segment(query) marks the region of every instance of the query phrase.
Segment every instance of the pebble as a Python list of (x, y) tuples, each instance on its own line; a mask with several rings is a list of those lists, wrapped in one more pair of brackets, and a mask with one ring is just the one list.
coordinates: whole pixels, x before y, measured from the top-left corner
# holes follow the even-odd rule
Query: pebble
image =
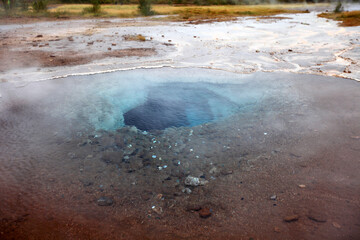
[(191, 194), (192, 190), (191, 192), (191, 189), (187, 188), (184, 188), (182, 191), (182, 192), (187, 194)]
[(214, 167), (210, 169), (209, 172), (211, 174), (216, 174), (220, 172), (216, 167)]
[(207, 181), (196, 177), (188, 176), (187, 178), (186, 176), (185, 182), (184, 180), (185, 184), (185, 185), (190, 186), (197, 186), (204, 185), (209, 182)]
[(284, 219), (285, 222), (291, 222), (298, 221), (299, 217), (298, 215), (288, 215), (290, 216), (286, 216)]
[(193, 212), (196, 211), (200, 211), (202, 209), (201, 206), (197, 205), (191, 205), (187, 207), (186, 210), (189, 211)]
[(111, 206), (113, 204), (113, 200), (111, 198), (107, 197), (103, 196), (105, 197), (102, 197), (97, 200), (97, 204), (100, 206)]
[(323, 214), (316, 212), (310, 212), (307, 216), (310, 220), (321, 223), (325, 223), (327, 220), (326, 216), (323, 215)]
[(301, 184), (297, 186), (300, 188), (305, 188), (307, 186), (303, 184)]
[(233, 171), (231, 170), (222, 170), (219, 172), (223, 175), (228, 175), (233, 174)]
[(332, 224), (334, 227), (339, 229), (340, 228), (342, 227), (336, 222), (333, 222)]
[(275, 227), (274, 230), (275, 232), (280, 233), (281, 232), (280, 229), (281, 228)]
[(273, 195), (269, 198), (272, 200), (276, 200), (277, 198), (277, 196), (275, 195)]
[(202, 208), (199, 212), (199, 216), (202, 218), (206, 218), (210, 217), (212, 213), (211, 212), (209, 208)]
[(156, 213), (160, 215), (161, 213), (162, 215), (163, 211), (161, 207), (152, 206), (152, 210)]

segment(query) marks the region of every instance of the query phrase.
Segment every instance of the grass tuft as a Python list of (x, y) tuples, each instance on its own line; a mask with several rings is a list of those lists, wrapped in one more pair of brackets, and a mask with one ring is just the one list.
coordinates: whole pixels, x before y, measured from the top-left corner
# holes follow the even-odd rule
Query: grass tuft
[(338, 21), (340, 21), (342, 22), (338, 24), (341, 26), (348, 27), (356, 26), (360, 26), (360, 11), (349, 11), (351, 12), (333, 13), (322, 13), (317, 15), (320, 17), (321, 17)]

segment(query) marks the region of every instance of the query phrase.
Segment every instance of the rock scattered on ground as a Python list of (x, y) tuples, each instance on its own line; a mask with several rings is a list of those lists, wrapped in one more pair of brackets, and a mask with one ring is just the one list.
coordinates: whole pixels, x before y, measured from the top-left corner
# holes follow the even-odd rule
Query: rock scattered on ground
[(299, 216), (297, 215), (288, 215), (290, 216), (286, 216), (284, 219), (285, 222), (294, 222), (299, 220)]
[(209, 182), (208, 181), (197, 177), (188, 176), (187, 178), (186, 176), (185, 182), (184, 180), (185, 184), (185, 185), (190, 186), (199, 186), (204, 185)]
[(323, 223), (327, 221), (326, 215), (325, 217), (322, 213), (312, 211), (306, 216), (311, 220), (317, 222)]
[(341, 228), (341, 227), (337, 222), (333, 222), (332, 225), (336, 228)]
[(208, 208), (203, 208), (199, 210), (199, 216), (202, 218), (206, 218), (210, 217), (212, 213), (211, 214), (211, 210)]
[(183, 193), (190, 194), (192, 192), (190, 188), (184, 188), (182, 191)]
[(104, 196), (102, 197), (101, 197), (97, 200), (97, 204), (100, 206), (109, 206), (113, 205), (114, 202), (113, 201), (111, 198)]

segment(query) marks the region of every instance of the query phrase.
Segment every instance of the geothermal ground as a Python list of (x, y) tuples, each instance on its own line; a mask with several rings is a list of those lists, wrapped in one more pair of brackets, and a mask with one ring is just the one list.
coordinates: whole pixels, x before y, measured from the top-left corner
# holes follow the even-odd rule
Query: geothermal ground
[[(316, 11), (305, 14), (291, 14), (272, 17), (244, 17), (235, 21), (198, 24), (163, 22), (159, 19), (105, 19), (38, 22), (0, 25), (0, 239), (360, 239), (360, 84), (360, 27), (338, 27), (337, 22), (317, 17)], [(165, 129), (144, 131), (124, 124), (121, 113), (115, 129), (102, 127), (103, 119), (93, 116), (106, 109), (110, 111), (117, 95), (122, 113), (143, 105), (127, 101), (134, 95), (147, 92), (147, 83), (153, 88), (160, 83), (180, 86), (207, 81), (213, 93), (236, 103), (239, 109), (226, 117), (193, 126), (170, 127)], [(139, 88), (131, 88), (131, 81)]]

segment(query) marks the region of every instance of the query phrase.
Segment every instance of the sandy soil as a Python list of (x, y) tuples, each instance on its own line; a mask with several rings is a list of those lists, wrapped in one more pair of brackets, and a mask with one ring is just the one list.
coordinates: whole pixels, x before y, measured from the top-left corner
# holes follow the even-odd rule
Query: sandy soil
[[(289, 85), (306, 100), (293, 102), (289, 105), (280, 99), (270, 99), (252, 113), (233, 117), (222, 122), (193, 127), (150, 132), (148, 136), (128, 127), (113, 133), (103, 132), (99, 138), (92, 135), (65, 137), (54, 137), (54, 129), (47, 129), (42, 122), (45, 116), (27, 111), (27, 102), (0, 109), (4, 113), (12, 113), (0, 116), (0, 161), (0, 238), (5, 239), (360, 239), (360, 181), (359, 176), (360, 142), (360, 98), (359, 84), (354, 80), (360, 80), (359, 65), (360, 28), (341, 28), (334, 22), (314, 17), (316, 13), (301, 15), (287, 15), (280, 19), (242, 18), (237, 21), (196, 25), (152, 22), (142, 20), (79, 20), (8, 25), (0, 25), (0, 84), (32, 82), (79, 74), (145, 67), (193, 67), (218, 69), (244, 74), (257, 72), (296, 73), (298, 78), (289, 78)], [(180, 166), (175, 158), (168, 161), (168, 169), (158, 170), (159, 162), (149, 162), (154, 137), (160, 140), (157, 146), (158, 155), (170, 156), (169, 146), (181, 141), (176, 150), (181, 160)], [(204, 186), (190, 187), (191, 194), (183, 193), (187, 175), (202, 177), (208, 181)], [(124, 34), (143, 34), (148, 41), (143, 42), (123, 40)], [(200, 146), (204, 139), (211, 141), (207, 148), (191, 151), (191, 145)], [(140, 151), (127, 152), (129, 142)], [(193, 161), (197, 150), (202, 161)], [(303, 77), (303, 73), (323, 76)], [(328, 76), (346, 77), (353, 80), (333, 78)], [(129, 155), (131, 161), (124, 160), (124, 155)], [(115, 146), (122, 151), (112, 151)]]

